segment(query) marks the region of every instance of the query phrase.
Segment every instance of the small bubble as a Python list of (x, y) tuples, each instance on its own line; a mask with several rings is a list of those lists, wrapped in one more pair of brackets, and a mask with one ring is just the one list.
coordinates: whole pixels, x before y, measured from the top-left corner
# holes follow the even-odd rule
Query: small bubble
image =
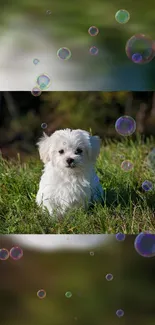
[(113, 275), (111, 274), (107, 274), (105, 277), (107, 281), (109, 281), (113, 280)]
[(18, 260), (21, 259), (22, 255), (23, 257), (23, 251), (19, 246), (15, 246), (11, 248), (9, 253), (11, 258), (14, 260)]
[(121, 233), (117, 233), (119, 234), (116, 234), (116, 239), (119, 241), (124, 241), (125, 239), (125, 234)]
[(94, 46), (90, 48), (89, 51), (91, 55), (97, 55), (99, 51), (97, 47)]
[(71, 298), (72, 297), (72, 293), (70, 291), (65, 293), (66, 298)]
[(118, 133), (123, 136), (129, 136), (133, 134), (135, 132), (136, 128), (136, 123), (134, 119), (132, 117), (128, 116), (123, 116), (117, 119), (115, 124), (115, 128)]
[(38, 298), (42, 299), (46, 297), (46, 291), (43, 289), (39, 289), (41, 290), (38, 290), (37, 294)]
[(90, 256), (94, 256), (94, 252), (92, 250), (90, 253)]
[(6, 248), (2, 248), (1, 250), (0, 248), (0, 260), (7, 260), (9, 257), (9, 252)]
[(38, 87), (34, 87), (31, 92), (34, 97), (37, 97), (41, 95), (41, 91)]
[(59, 59), (63, 60), (67, 61), (66, 60), (70, 59), (71, 55), (71, 51), (67, 48), (65, 47), (60, 48), (57, 52), (57, 55)]
[(33, 60), (33, 62), (36, 66), (40, 61), (36, 58)]
[(97, 36), (99, 32), (99, 29), (95, 26), (91, 26), (88, 30), (89, 35), (92, 36)]
[(145, 233), (141, 232), (138, 236), (136, 236), (134, 243), (135, 250), (136, 250), (138, 254), (144, 257), (154, 257), (155, 255), (155, 235), (153, 234)]
[(119, 317), (125, 316), (124, 315), (124, 311), (121, 309), (120, 309), (116, 311), (116, 315)]
[(47, 124), (46, 123), (42, 123), (41, 126), (41, 128), (46, 129), (47, 128)]
[(130, 15), (128, 11), (124, 9), (121, 9), (117, 11), (115, 15), (115, 18), (118, 23), (123, 24), (127, 23), (129, 21), (130, 17)]
[(46, 13), (46, 15), (51, 15), (51, 11), (49, 10), (47, 10)]
[(121, 165), (121, 169), (126, 172), (133, 170), (133, 164), (130, 160), (126, 160), (122, 162)]
[(46, 74), (42, 74), (38, 76), (36, 82), (40, 90), (44, 90), (48, 89), (51, 83), (51, 81), (48, 75)]
[(153, 185), (152, 182), (151, 182), (147, 180), (146, 180), (142, 183), (142, 187), (144, 191), (149, 191), (153, 189)]
[(138, 53), (136, 53), (132, 55), (132, 61), (135, 63), (141, 63), (142, 61), (142, 55)]

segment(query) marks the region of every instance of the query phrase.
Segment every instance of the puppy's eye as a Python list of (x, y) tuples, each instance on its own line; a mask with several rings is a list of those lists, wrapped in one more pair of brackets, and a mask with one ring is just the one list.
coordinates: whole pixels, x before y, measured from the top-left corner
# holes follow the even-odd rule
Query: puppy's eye
[(76, 155), (77, 153), (77, 155), (82, 153), (84, 151), (80, 148), (77, 148), (75, 152)]
[(59, 151), (60, 154), (64, 154), (64, 150), (62, 149), (60, 150)]

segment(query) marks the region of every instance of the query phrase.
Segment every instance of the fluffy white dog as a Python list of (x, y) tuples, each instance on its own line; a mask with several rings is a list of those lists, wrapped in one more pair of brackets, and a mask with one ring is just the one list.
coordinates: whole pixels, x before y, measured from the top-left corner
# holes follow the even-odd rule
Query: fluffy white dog
[(95, 163), (100, 151), (100, 138), (97, 136), (91, 136), (88, 132), (79, 129), (75, 130), (67, 129), (54, 132), (51, 136), (44, 135), (37, 144), (39, 149), (40, 157), (44, 164), (43, 174), (40, 181), (39, 190), (36, 199), (37, 204), (43, 206), (43, 208), (47, 208), (51, 216), (55, 214), (58, 216), (63, 216), (70, 209), (83, 207), (87, 210), (91, 203), (103, 200), (103, 191), (100, 183), (94, 168)]

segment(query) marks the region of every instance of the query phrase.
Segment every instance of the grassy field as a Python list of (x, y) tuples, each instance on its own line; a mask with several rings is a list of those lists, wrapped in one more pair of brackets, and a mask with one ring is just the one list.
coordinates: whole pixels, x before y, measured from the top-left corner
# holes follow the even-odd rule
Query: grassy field
[[(147, 157), (149, 153), (154, 147), (153, 139), (148, 139), (144, 142), (139, 138), (134, 142), (131, 140), (126, 139), (122, 142), (108, 142), (102, 148), (97, 164), (97, 173), (105, 191), (105, 197), (104, 206), (97, 205), (86, 213), (83, 211), (72, 211), (61, 220), (50, 217), (47, 212), (42, 214), (41, 209), (37, 207), (35, 200), (42, 168), (43, 167), (39, 159), (33, 159), (25, 163), (21, 164), (19, 155), (15, 161), (6, 161), (0, 157), (0, 234), (11, 234), (15, 233), (32, 234), (46, 233), (51, 234), (88, 234), (115, 233), (120, 232), (136, 234), (142, 231), (148, 231), (155, 232), (155, 172), (148, 166)], [(122, 171), (121, 164), (125, 160), (130, 160), (134, 165), (133, 171), (128, 172)], [(146, 180), (152, 181), (153, 189), (146, 192), (142, 189), (142, 183)]]

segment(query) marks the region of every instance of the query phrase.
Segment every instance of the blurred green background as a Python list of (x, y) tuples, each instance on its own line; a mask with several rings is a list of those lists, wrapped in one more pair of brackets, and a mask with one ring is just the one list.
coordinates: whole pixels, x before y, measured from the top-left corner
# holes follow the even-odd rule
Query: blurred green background
[[(127, 115), (131, 116), (136, 120), (137, 126), (136, 132), (143, 137), (151, 136), (155, 136), (155, 92), (42, 92), (41, 96), (35, 97), (29, 92), (0, 92), (0, 148), (4, 157), (15, 157), (19, 152), (21, 156), (36, 155), (36, 143), (44, 131), (49, 135), (57, 129), (66, 128), (80, 128), (90, 131), (91, 129), (93, 134), (97, 134), (105, 141), (110, 138), (120, 140), (123, 138), (115, 131), (115, 123), (118, 118), (123, 115)], [(42, 129), (41, 124), (46, 123), (48, 128)], [(134, 140), (136, 133), (132, 137)]]
[[(78, 323), (83, 325), (88, 324), (93, 325), (95, 324), (128, 325), (137, 323), (143, 325), (153, 325), (155, 317), (155, 299), (154, 290), (155, 280), (154, 276), (155, 268), (154, 258), (145, 258), (138, 255), (134, 248), (134, 242), (135, 236), (127, 235), (125, 241), (121, 242), (117, 242), (114, 235), (109, 235), (109, 243), (91, 250), (94, 254), (90, 254), (90, 250), (80, 251), (61, 251), (49, 252), (35, 251), (32, 249), (24, 249), (24, 254), (22, 259), (18, 261), (14, 261), (10, 259), (4, 261), (0, 261), (0, 276), (1, 280), (0, 291), (0, 301), (1, 323), (15, 325), (19, 323), (23, 325), (43, 324), (45, 325), (56, 324), (54, 325), (64, 324), (69, 325)], [(14, 245), (18, 245), (17, 241), (2, 235), (0, 241), (0, 246), (10, 249)], [(40, 300), (37, 296), (37, 292), (40, 288), (46, 290), (47, 295), (45, 299)], [(124, 316), (120, 319), (115, 314), (117, 309), (124, 309)], [(107, 273), (112, 273), (114, 277), (113, 280), (108, 282), (105, 278)], [(72, 298), (66, 298), (64, 294), (68, 291), (72, 292)]]
[[(0, 5), (2, 9), (0, 11), (0, 28), (1, 44), (0, 63), (1, 72), (0, 81), (0, 86), (2, 90), (26, 90), (30, 90), (36, 76), (44, 72), (48, 73), (51, 78), (52, 83), (51, 90), (103, 90), (107, 91), (130, 90), (154, 90), (155, 84), (155, 60), (145, 65), (136, 65), (127, 58), (125, 51), (125, 46), (128, 39), (134, 35), (140, 33), (150, 36), (154, 41), (154, 25), (155, 21), (154, 14), (155, 4), (153, 0), (149, 0), (145, 2), (138, 0), (135, 2), (128, 0), (122, 2), (121, 0), (106, 1), (98, 0), (94, 1), (70, 0), (63, 1), (59, 0), (30, 1), (24, 0), (7, 1), (1, 0)], [(120, 9), (126, 9), (130, 14), (130, 20), (125, 24), (120, 24), (115, 21), (115, 14)], [(57, 58), (57, 50), (62, 47), (67, 47), (72, 51), (72, 56), (69, 61), (63, 62)], [(99, 27), (99, 34), (95, 37), (91, 37), (88, 33), (88, 28), (93, 25)], [(89, 48), (92, 46), (97, 46), (100, 53), (96, 56), (89, 55)], [(33, 65), (33, 58), (37, 58), (41, 61), (35, 68)]]

